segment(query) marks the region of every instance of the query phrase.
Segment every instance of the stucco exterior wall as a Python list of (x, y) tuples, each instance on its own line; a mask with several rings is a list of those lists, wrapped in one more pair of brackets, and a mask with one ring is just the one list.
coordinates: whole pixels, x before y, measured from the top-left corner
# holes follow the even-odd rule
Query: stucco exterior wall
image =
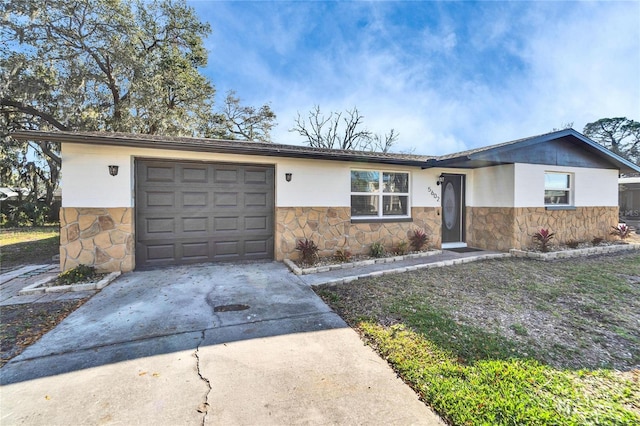
[[(371, 243), (381, 241), (390, 251), (399, 241), (406, 240), (413, 229), (422, 227), (430, 236), (431, 247), (441, 247), (441, 187), (435, 184), (440, 173), (464, 174), (466, 178), (466, 241), (469, 246), (498, 250), (529, 247), (531, 234), (543, 226), (557, 233), (556, 241), (589, 240), (595, 236), (607, 237), (609, 226), (617, 223), (618, 187), (616, 170), (610, 170), (523, 164), (504, 165), (471, 170), (451, 169), (431, 169), (373, 164), (195, 152), (63, 143), (62, 148), (63, 165), (62, 175), (61, 248), (61, 269), (68, 269), (80, 263), (94, 264), (102, 270), (130, 270), (134, 268), (135, 227), (133, 222), (135, 203), (135, 158), (146, 158), (274, 165), (276, 174), (275, 187), (275, 255), (277, 260), (298, 257), (295, 245), (300, 238), (311, 238), (320, 246), (320, 256), (333, 255), (337, 249), (345, 248), (355, 254), (368, 253)], [(411, 221), (382, 222), (352, 223), (350, 213), (350, 172), (354, 169), (410, 172)], [(544, 205), (544, 172), (572, 172), (575, 210), (545, 210)], [(119, 165), (118, 176), (109, 176), (108, 165)], [(292, 173), (292, 182), (286, 182), (285, 173)]]
[[(243, 155), (238, 155), (123, 147), (98, 146), (64, 143), (62, 147), (63, 166), (62, 171), (62, 207), (135, 207), (135, 157), (174, 160), (184, 160), (274, 165), (276, 173), (275, 193), (277, 207), (312, 207), (316, 206), (337, 207), (350, 205), (350, 173), (352, 169), (367, 170), (365, 169), (410, 172), (412, 194), (411, 205), (421, 207), (437, 207), (440, 203), (426, 191), (429, 186), (437, 191), (436, 181), (440, 172), (433, 169), (422, 170), (418, 167), (387, 166), (362, 163), (341, 162)], [(119, 165), (118, 176), (109, 176), (108, 165)], [(292, 173), (292, 182), (286, 182), (285, 173)]]
[(577, 207), (600, 206), (608, 206), (612, 207), (618, 205), (618, 170), (584, 168), (526, 164), (515, 164), (514, 183), (514, 207), (544, 207), (544, 172), (551, 172), (569, 173), (573, 174), (574, 196), (573, 204)]
[(276, 260), (291, 259), (297, 259), (299, 255), (295, 248), (297, 241), (305, 238), (313, 240), (319, 248), (318, 256), (322, 257), (333, 256), (338, 249), (348, 250), (353, 254), (369, 254), (371, 243), (382, 242), (387, 250), (391, 251), (402, 240), (409, 242), (409, 237), (414, 229), (420, 228), (426, 232), (430, 238), (428, 245), (432, 247), (441, 247), (441, 217), (439, 213), (439, 208), (427, 207), (412, 207), (412, 222), (389, 222), (351, 223), (350, 207), (278, 207), (276, 213)]
[[(527, 164), (515, 164), (476, 169), (468, 180), (467, 189), (473, 194), (467, 194), (466, 229), (467, 245), (492, 250), (506, 251), (512, 248), (528, 248), (532, 246), (531, 235), (543, 228), (556, 232), (554, 243), (564, 243), (570, 240), (583, 241), (591, 241), (596, 236), (608, 239), (610, 227), (618, 222), (617, 193), (618, 171), (614, 170)], [(546, 209), (544, 205), (544, 172), (557, 172), (572, 174), (573, 198), (571, 208), (556, 210)]]
[(467, 174), (467, 206), (480, 207), (544, 207), (544, 172), (551, 172), (570, 173), (573, 177), (573, 205), (582, 207), (589, 206), (618, 206), (617, 191), (618, 171), (614, 170), (527, 164), (513, 164), (475, 169), (472, 173)]
[[(314, 239), (319, 245), (323, 256), (333, 255), (338, 248), (345, 247), (353, 253), (368, 253), (371, 243), (381, 240), (390, 251), (399, 241), (408, 240), (408, 233), (415, 228), (423, 228), (430, 236), (431, 247), (440, 247), (440, 187), (435, 184), (441, 170), (372, 164), (223, 154), (77, 144), (66, 143), (62, 145), (63, 168), (62, 194), (63, 202), (61, 228), (64, 235), (71, 235), (61, 245), (61, 269), (65, 270), (82, 263), (95, 265), (101, 270), (132, 270), (135, 265), (135, 227), (133, 222), (135, 203), (135, 158), (146, 158), (274, 165), (276, 171), (275, 194), (276, 223), (275, 230), (276, 260), (297, 256), (295, 245), (298, 239), (306, 237)], [(350, 210), (350, 172), (354, 169), (410, 172), (410, 193), (411, 221), (393, 222), (351, 223)], [(118, 176), (111, 176), (108, 171), (108, 165), (119, 165)], [(115, 228), (100, 226), (97, 218), (109, 216), (102, 222), (115, 224)], [(290, 183), (285, 178), (286, 172), (293, 174)], [(120, 218), (120, 210), (127, 212)], [(114, 233), (114, 229), (127, 234)]]
[(514, 199), (515, 191), (514, 180), (515, 164), (475, 169), (471, 175), (467, 177), (467, 206), (510, 207), (514, 206)]

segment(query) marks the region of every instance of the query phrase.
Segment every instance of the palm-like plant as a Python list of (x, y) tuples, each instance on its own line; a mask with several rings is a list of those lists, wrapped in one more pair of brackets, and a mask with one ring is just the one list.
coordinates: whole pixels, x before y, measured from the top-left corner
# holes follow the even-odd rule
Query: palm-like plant
[(619, 224), (616, 226), (612, 226), (613, 229), (610, 234), (618, 237), (623, 240), (630, 236), (631, 230), (626, 224)]
[(550, 241), (555, 237), (555, 233), (551, 233), (548, 229), (541, 228), (539, 231), (532, 235), (533, 240), (539, 247), (542, 252), (549, 252), (549, 245)]

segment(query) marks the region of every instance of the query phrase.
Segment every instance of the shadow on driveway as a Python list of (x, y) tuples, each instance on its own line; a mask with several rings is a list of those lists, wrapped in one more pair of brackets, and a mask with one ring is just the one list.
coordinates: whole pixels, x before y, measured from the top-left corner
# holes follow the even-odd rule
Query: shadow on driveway
[(3, 385), (138, 358), (186, 350), (193, 350), (204, 345), (213, 345), (249, 339), (346, 327), (345, 323), (322, 302), (309, 287), (305, 285), (282, 264), (274, 262), (229, 264), (203, 264), (134, 272), (126, 274), (101, 291), (47, 334), (4, 367), (0, 381)]
[(286, 424), (376, 424), (395, 425), (416, 424), (433, 425), (442, 423), (395, 374), (383, 359), (363, 344), (358, 335), (324, 304), (306, 284), (279, 262), (244, 264), (213, 264), (177, 267), (125, 274), (92, 298), (41, 339), (1, 369), (0, 406), (0, 423), (37, 425), (72, 424), (143, 424), (164, 425), (187, 424), (279, 425)]

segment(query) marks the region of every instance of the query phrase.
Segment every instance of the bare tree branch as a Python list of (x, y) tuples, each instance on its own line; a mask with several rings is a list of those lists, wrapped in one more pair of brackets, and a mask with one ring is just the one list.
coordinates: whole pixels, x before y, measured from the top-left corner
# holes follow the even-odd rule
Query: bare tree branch
[(331, 149), (371, 151), (388, 152), (397, 140), (398, 135), (392, 128), (389, 133), (382, 136), (376, 134), (363, 127), (364, 118), (355, 106), (352, 110), (347, 110), (345, 116), (340, 112), (331, 112), (326, 118), (322, 113), (319, 106), (315, 105), (309, 112), (307, 119), (303, 119), (299, 111), (294, 122), (294, 126), (288, 131), (295, 132), (306, 139), (306, 143), (312, 147)]

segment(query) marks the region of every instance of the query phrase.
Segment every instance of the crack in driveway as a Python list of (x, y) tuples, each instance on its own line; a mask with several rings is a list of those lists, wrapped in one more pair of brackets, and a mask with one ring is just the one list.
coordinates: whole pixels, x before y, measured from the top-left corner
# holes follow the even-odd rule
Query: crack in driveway
[(199, 351), (200, 347), (204, 341), (205, 335), (206, 330), (202, 330), (201, 338), (195, 350), (194, 355), (196, 359), (196, 367), (198, 375), (201, 380), (206, 383), (208, 389), (204, 396), (204, 402), (199, 405), (197, 411), (203, 413), (202, 424), (204, 426), (205, 424), (208, 413), (210, 406), (208, 402), (209, 395), (212, 389), (209, 379), (203, 376), (201, 369)]

